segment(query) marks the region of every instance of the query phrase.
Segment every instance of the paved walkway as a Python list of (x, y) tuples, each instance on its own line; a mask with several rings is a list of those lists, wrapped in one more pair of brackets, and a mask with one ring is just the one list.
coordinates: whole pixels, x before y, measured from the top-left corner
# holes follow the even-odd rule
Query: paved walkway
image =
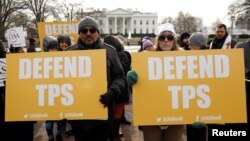
[[(143, 135), (141, 131), (137, 129), (139, 128), (132, 125), (123, 125), (122, 123), (121, 128), (122, 126), (122, 131), (124, 135), (123, 141), (143, 141)], [(45, 122), (40, 121), (35, 124), (34, 137), (34, 141), (48, 141), (48, 139), (45, 127)], [(125, 108), (125, 115), (128, 120), (132, 121), (132, 105), (127, 105)], [(72, 136), (70, 137), (63, 137), (63, 140), (66, 141), (74, 141), (74, 137)], [(56, 129), (56, 127), (53, 128)]]

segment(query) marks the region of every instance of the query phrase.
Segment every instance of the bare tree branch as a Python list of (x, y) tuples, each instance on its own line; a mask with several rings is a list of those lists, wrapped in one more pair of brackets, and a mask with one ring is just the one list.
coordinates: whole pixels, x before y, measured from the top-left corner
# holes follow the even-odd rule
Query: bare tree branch
[(5, 40), (4, 34), (6, 29), (11, 25), (11, 23), (9, 23), (14, 21), (9, 20), (12, 14), (16, 12), (17, 11), (27, 8), (27, 7), (26, 3), (19, 0), (1, 0), (0, 3), (0, 39)]
[(250, 24), (249, 26), (250, 16), (250, 0), (237, 0), (228, 7), (228, 16), (233, 17), (231, 16), (235, 16), (236, 18), (235, 24), (237, 28), (242, 29), (246, 29), (250, 30)]
[(26, 0), (27, 4), (28, 2), (28, 7), (34, 15), (36, 20), (36, 22), (44, 22), (48, 16), (52, 13), (51, 9), (55, 10), (56, 9), (55, 6), (54, 7), (56, 1), (54, 0)]

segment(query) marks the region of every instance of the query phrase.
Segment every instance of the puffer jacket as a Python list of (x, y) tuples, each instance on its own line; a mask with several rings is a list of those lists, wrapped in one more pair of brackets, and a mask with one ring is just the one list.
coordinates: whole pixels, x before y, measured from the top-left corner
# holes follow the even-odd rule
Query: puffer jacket
[[(124, 72), (120, 63), (119, 60), (118, 56), (115, 49), (113, 47), (106, 44), (101, 41), (100, 39), (90, 47), (90, 46), (83, 45), (85, 44), (79, 39), (78, 38), (77, 44), (70, 47), (65, 50), (81, 50), (100, 49), (106, 49), (107, 77), (108, 87), (107, 85), (108, 90), (110, 90), (115, 94), (122, 94), (122, 90), (124, 89), (126, 80), (125, 77)], [(72, 125), (73, 130), (75, 130), (74, 127), (80, 130), (86, 130), (100, 126), (109, 124), (113, 123), (109, 121), (112, 121), (114, 118), (114, 101), (109, 105), (108, 106), (108, 120), (72, 120), (68, 122)]]

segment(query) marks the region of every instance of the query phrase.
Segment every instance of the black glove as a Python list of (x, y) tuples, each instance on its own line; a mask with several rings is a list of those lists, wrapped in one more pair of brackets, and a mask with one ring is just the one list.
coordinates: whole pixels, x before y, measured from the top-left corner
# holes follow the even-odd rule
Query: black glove
[(107, 92), (101, 95), (99, 100), (104, 106), (105, 107), (106, 107), (113, 101), (114, 97), (113, 92), (109, 90)]

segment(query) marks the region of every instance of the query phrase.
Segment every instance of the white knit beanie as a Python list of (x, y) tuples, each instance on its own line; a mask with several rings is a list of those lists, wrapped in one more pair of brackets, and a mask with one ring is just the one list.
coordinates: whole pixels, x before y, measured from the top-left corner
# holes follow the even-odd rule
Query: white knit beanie
[(174, 37), (175, 35), (176, 34), (174, 29), (174, 25), (170, 23), (166, 23), (164, 24), (160, 26), (159, 25), (158, 31), (158, 35), (162, 34), (161, 33), (165, 31), (169, 31), (173, 33)]

